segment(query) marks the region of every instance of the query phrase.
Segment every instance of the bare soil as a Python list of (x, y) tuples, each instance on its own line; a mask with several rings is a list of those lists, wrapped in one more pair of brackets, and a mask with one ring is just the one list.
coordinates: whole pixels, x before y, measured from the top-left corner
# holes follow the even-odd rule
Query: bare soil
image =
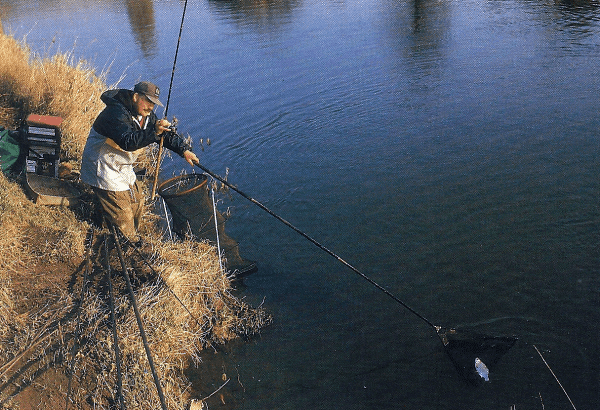
[[(12, 396), (12, 407), (20, 409), (51, 409), (64, 408), (68, 381), (65, 371), (66, 366), (59, 357), (56, 362), (52, 360), (49, 364), (37, 358), (35, 348), (29, 353), (24, 355), (7, 374), (11, 378), (0, 386), (0, 391), (3, 397)], [(77, 279), (81, 280), (83, 260), (47, 264), (41, 257), (37, 264), (14, 274), (12, 281), (17, 313), (22, 316), (20, 320), (27, 320), (31, 312), (40, 312), (57, 302), (61, 293), (72, 288), (74, 283)], [(45, 238), (32, 236), (32, 242), (43, 242)], [(42, 243), (38, 244), (32, 243), (32, 246), (42, 246)], [(7, 403), (0, 404), (0, 408), (4, 408)]]

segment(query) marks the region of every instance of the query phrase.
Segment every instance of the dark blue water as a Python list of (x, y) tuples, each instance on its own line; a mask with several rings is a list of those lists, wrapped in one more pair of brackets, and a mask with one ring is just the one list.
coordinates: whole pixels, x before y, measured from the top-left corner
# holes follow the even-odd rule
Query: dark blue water
[[(220, 387), (222, 372), (232, 380), (209, 403), (212, 409), (478, 409), (566, 409), (572, 406), (532, 346), (537, 345), (579, 410), (600, 406), (599, 351), (600, 116), (600, 4), (595, 1), (485, 1), (299, 0), (295, 1), (190, 1), (187, 10), (168, 114), (178, 116), (180, 130), (193, 136), (202, 162), (217, 174), (229, 173), (229, 180), (351, 263), (437, 325), (466, 326), (491, 334), (516, 334), (520, 339), (492, 374), (490, 383), (476, 390), (464, 384), (446, 357), (433, 329), (331, 257), (241, 197), (223, 198), (220, 206), (233, 212), (226, 231), (240, 242), (241, 254), (258, 262), (260, 270), (237, 293), (252, 305), (263, 304), (274, 316), (274, 324), (252, 341), (231, 344), (218, 354), (207, 353), (204, 363), (190, 374), (200, 399)], [(184, 1), (112, 1), (46, 2), (1, 0), (3, 30), (26, 40), (40, 55), (69, 50), (101, 69), (109, 67), (108, 81), (126, 87), (146, 78), (168, 89)], [(164, 165), (164, 177), (190, 169), (177, 159)]]

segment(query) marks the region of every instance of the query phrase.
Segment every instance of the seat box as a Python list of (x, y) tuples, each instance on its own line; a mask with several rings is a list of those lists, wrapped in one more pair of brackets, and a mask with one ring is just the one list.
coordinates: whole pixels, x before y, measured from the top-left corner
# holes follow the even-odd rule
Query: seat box
[(62, 118), (53, 116), (45, 116), (34, 114), (30, 114), (26, 119), (21, 127), (22, 137), (27, 146), (26, 168), (27, 172), (46, 176), (57, 177), (60, 158), (61, 130)]

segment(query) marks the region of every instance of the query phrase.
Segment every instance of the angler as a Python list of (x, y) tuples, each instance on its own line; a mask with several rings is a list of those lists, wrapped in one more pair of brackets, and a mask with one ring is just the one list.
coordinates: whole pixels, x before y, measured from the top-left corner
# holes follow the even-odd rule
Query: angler
[(192, 166), (199, 163), (199, 159), (193, 152), (191, 146), (176, 133), (170, 130), (171, 123), (165, 119), (158, 119), (154, 111), (156, 105), (162, 105), (159, 99), (159, 87), (149, 82), (144, 81), (135, 85), (133, 90), (123, 89), (108, 90), (102, 94), (101, 99), (106, 105), (105, 109), (98, 115), (91, 129), (82, 155), (81, 180), (92, 187), (101, 204), (107, 220), (116, 226), (133, 243), (141, 241), (138, 232), (143, 209), (143, 200), (141, 184), (137, 180), (133, 165), (145, 147), (163, 140), (164, 146), (181, 156)]

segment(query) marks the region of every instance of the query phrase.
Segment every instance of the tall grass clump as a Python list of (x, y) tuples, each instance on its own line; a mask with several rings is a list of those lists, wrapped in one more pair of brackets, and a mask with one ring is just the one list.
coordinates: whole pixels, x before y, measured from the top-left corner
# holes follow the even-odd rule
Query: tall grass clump
[[(73, 376), (72, 402), (79, 408), (108, 409), (114, 407), (114, 348), (107, 297), (101, 239), (106, 233), (93, 217), (99, 212), (88, 187), (74, 180), (84, 195), (76, 208), (38, 206), (25, 195), (23, 177), (0, 174), (0, 371), (0, 382), (6, 382), (14, 372), (19, 378), (12, 393), (8, 382), (0, 392), (0, 409), (16, 399), (26, 386), (43, 387), (45, 370), (52, 367)], [(227, 273), (220, 268), (215, 249), (206, 243), (190, 240), (166, 241), (154, 223), (156, 217), (148, 213), (144, 219), (150, 221), (142, 232), (146, 244), (135, 272), (146, 279), (137, 279), (135, 291), (157, 368), (170, 408), (183, 408), (190, 399), (190, 382), (183, 373), (186, 367), (199, 364), (201, 351), (240, 337), (247, 337), (256, 333), (271, 320), (264, 310), (250, 307), (233, 296)], [(77, 170), (89, 130), (95, 118), (104, 107), (99, 95), (107, 89), (104, 75), (97, 75), (92, 67), (68, 53), (42, 58), (32, 54), (26, 44), (0, 33), (0, 125), (14, 129), (30, 113), (63, 117), (61, 162), (69, 161)], [(116, 294), (117, 327), (124, 368), (123, 381), (129, 408), (160, 408), (129, 298), (120, 285)], [(47, 286), (35, 282), (41, 270), (50, 276)], [(83, 284), (84, 273), (91, 275), (90, 283)], [(59, 390), (63, 404), (66, 385)]]
[(13, 37), (0, 34), (0, 52), (3, 57), (0, 62), (0, 92), (2, 96), (2, 105), (13, 112), (14, 116), (8, 126), (14, 126), (29, 113), (58, 116), (64, 119), (61, 129), (63, 136), (62, 149), (64, 159), (77, 161), (80, 157), (92, 122), (104, 106), (99, 97), (107, 88), (104, 74), (97, 75), (96, 71), (84, 60), (76, 61), (72, 53), (57, 54), (51, 57), (44, 58), (34, 55), (25, 43), (16, 41)]

